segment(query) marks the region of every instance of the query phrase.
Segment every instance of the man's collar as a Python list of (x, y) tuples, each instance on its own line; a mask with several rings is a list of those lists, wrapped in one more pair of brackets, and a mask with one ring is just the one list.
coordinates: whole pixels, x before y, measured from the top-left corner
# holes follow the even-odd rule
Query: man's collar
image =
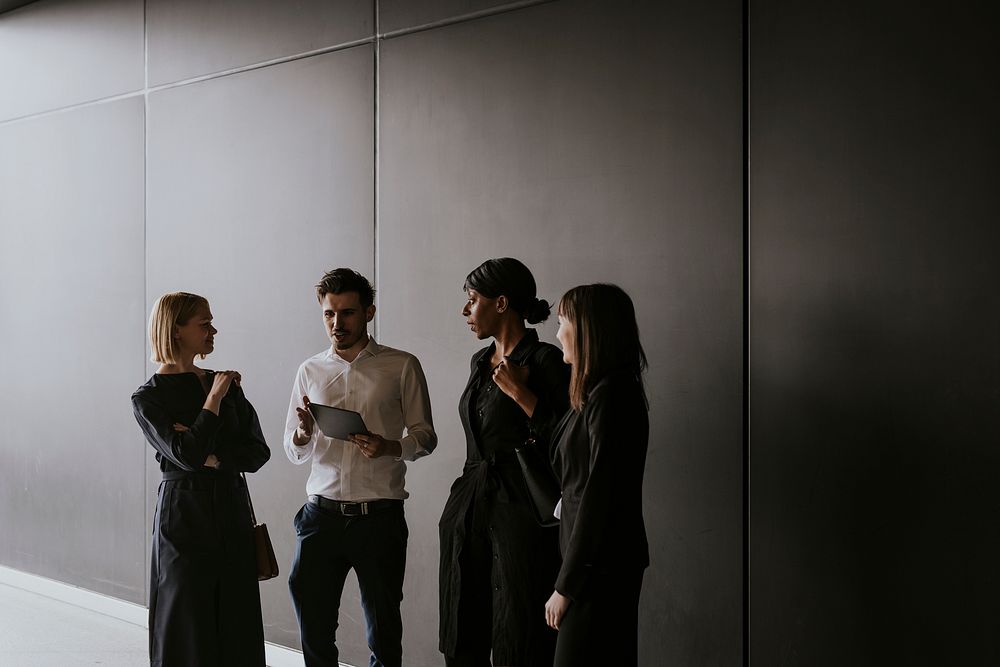
[[(369, 335), (369, 339), (367, 344), (358, 354), (355, 358), (356, 359), (366, 353), (371, 356), (376, 356), (381, 352), (382, 348), (375, 340), (372, 336)], [(327, 351), (328, 358), (336, 358), (345, 363), (349, 363), (336, 352), (334, 345), (331, 345)]]

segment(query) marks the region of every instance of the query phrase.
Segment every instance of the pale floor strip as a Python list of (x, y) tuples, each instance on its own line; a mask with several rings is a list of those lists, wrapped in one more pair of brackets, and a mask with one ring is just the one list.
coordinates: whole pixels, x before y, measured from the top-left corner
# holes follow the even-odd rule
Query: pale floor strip
[(147, 633), (144, 627), (0, 583), (0, 665), (7, 667), (72, 667), (86, 665), (101, 665), (105, 667), (148, 667)]
[[(0, 667), (74, 667), (80, 665), (101, 665), (105, 667), (148, 666), (146, 611), (144, 607), (42, 577), (0, 566)], [(267, 663), (270, 667), (303, 667), (301, 652), (271, 643), (265, 643)]]

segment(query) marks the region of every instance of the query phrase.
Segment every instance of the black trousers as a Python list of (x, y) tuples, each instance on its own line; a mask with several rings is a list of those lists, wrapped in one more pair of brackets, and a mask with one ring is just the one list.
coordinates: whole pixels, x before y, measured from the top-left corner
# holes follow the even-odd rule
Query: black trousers
[(617, 571), (612, 575), (595, 575), (588, 588), (586, 597), (572, 602), (561, 621), (557, 640), (554, 667), (580, 667), (606, 665), (633, 667), (637, 666), (637, 644), (638, 606), (644, 569)]
[(150, 661), (152, 667), (263, 667), (265, 663), (263, 631), (252, 527), (245, 484), (239, 476), (194, 476), (163, 481), (159, 488), (152, 545), (149, 619)]
[(353, 568), (358, 578), (366, 624), (367, 642), (371, 652), (370, 667), (400, 667), (402, 662), (402, 624), (400, 611), (408, 534), (402, 502), (365, 516), (348, 516), (307, 503), (298, 512), (294, 521), (297, 537), (297, 547), (289, 579), (289, 587), (298, 621), (306, 667), (338, 667), (339, 653), (336, 644), (340, 600), (348, 573)]

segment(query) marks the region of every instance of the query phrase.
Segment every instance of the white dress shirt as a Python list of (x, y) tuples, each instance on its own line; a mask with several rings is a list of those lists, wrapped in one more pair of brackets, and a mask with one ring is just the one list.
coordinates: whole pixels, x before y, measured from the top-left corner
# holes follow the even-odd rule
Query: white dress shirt
[[(313, 463), (306, 487), (307, 494), (343, 501), (364, 501), (407, 498), (404, 481), (406, 467), (404, 460), (412, 461), (433, 451), (438, 440), (433, 428), (429, 395), (426, 381), (418, 360), (412, 354), (381, 345), (371, 340), (352, 362), (346, 362), (331, 347), (303, 362), (297, 371), (286, 420), (284, 450), (294, 464)], [(369, 430), (391, 440), (400, 440), (401, 456), (397, 458), (390, 456), (368, 459), (352, 442), (324, 437), (315, 425), (311, 439), (303, 446), (294, 445), (293, 437), (299, 423), (295, 407), (302, 406), (302, 396), (308, 396), (311, 402), (358, 411)]]

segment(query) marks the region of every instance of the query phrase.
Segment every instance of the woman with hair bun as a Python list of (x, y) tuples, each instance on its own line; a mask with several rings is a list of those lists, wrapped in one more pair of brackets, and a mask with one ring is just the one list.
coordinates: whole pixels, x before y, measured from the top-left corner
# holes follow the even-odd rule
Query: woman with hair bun
[(458, 405), (467, 443), (467, 458), (461, 475), (454, 483), (440, 521), (440, 648), (449, 667), (490, 666), (514, 666), (551, 666), (557, 637), (539, 613), (552, 588), (559, 566), (558, 529), (539, 525), (514, 451), (532, 437), (542, 441), (568, 407), (569, 370), (558, 347), (539, 341), (536, 330), (525, 326), (547, 320), (550, 304), (537, 298), (534, 277), (524, 264), (513, 258), (489, 259), (467, 275), (464, 287), (468, 297), (461, 312), (478, 340), (493, 339), (491, 344), (472, 356), (470, 378)]

